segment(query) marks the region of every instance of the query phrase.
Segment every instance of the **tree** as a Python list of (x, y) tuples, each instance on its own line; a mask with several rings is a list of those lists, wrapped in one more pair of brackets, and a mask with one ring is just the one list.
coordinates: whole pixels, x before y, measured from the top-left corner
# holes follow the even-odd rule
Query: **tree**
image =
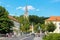
[(29, 15), (29, 22), (32, 23), (32, 22), (36, 24), (41, 23), (39, 24), (44, 24), (45, 21), (43, 21), (49, 17), (41, 17), (34, 15)]
[(41, 28), (40, 27), (40, 23), (36, 24), (34, 27), (34, 31), (36, 32), (40, 32)]
[(42, 24), (40, 25), (42, 32), (45, 32), (46, 30), (46, 25), (44, 24)]
[(48, 32), (52, 32), (56, 29), (56, 25), (51, 22), (46, 25), (46, 29)]
[(19, 20), (20, 24), (20, 31), (25, 32), (23, 33), (27, 33), (28, 32), (30, 27), (29, 28), (30, 23), (29, 25), (29, 19), (28, 21), (25, 17), (24, 19), (24, 15), (19, 16), (21, 17), (14, 17)]
[(0, 33), (6, 34), (7, 33), (11, 32), (13, 30), (11, 30), (14, 25), (12, 21), (8, 18), (8, 14), (9, 14), (7, 10), (6, 12), (6, 9), (4, 7), (0, 6)]
[(28, 32), (30, 27), (29, 28), (29, 24), (22, 24), (20, 27), (20, 31), (27, 33)]
[(18, 17), (16, 17), (15, 16), (16, 20), (17, 18), (20, 23), (24, 23), (24, 19), (23, 15), (22, 15)]
[[(40, 17), (35, 15), (29, 15), (29, 17), (28, 18), (29, 20), (26, 20), (26, 18), (25, 19), (23, 15), (19, 16), (19, 17), (17, 17), (15, 16), (16, 19), (18, 19), (20, 23), (20, 25), (23, 25), (23, 26), (20, 26), (20, 30), (22, 30), (23, 31), (24, 30), (25, 31), (26, 29), (25, 28), (29, 28), (29, 26), (27, 27), (27, 25), (29, 25), (33, 23), (34, 24), (34, 29), (36, 31), (38, 30), (38, 27), (41, 25), (38, 26), (39, 22), (40, 24), (43, 24), (45, 19), (47, 19), (48, 17)], [(25, 27), (24, 26), (25, 26)]]
[[(35, 15), (29, 15), (28, 19), (29, 19), (29, 23), (32, 23), (33, 22), (34, 24), (38, 24), (39, 22), (40, 24), (44, 24), (46, 18), (47, 19), (48, 17), (40, 17)], [(22, 16), (16, 17), (16, 16), (14, 16), (15, 18), (19, 20), (20, 23), (24, 23), (24, 20), (26, 20), (26, 19), (24, 19), (24, 15), (21, 15)], [(26, 21), (25, 22), (26, 22)]]
[(43, 37), (43, 40), (60, 40), (60, 33), (51, 33)]

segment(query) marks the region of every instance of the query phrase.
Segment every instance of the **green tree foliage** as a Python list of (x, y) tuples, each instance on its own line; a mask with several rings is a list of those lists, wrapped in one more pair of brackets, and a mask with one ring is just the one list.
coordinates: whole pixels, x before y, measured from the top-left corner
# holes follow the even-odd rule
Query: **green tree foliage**
[(40, 23), (36, 24), (34, 26), (34, 31), (36, 32), (40, 32), (41, 28), (40, 27)]
[(14, 26), (12, 21), (10, 21), (9, 17), (8, 19), (8, 14), (9, 14), (7, 10), (6, 12), (6, 9), (4, 7), (0, 6), (0, 33), (4, 33), (3, 34), (11, 32), (12, 30), (9, 29), (13, 27), (11, 26)]
[(16, 20), (17, 18), (20, 23), (24, 23), (24, 18), (22, 14), (21, 16), (17, 17), (15, 15)]
[(56, 33), (51, 33), (53, 34), (48, 34), (47, 36), (43, 37), (43, 40), (60, 40), (60, 34)]
[[(46, 21), (44, 20), (48, 18), (49, 17), (41, 17), (34, 15), (29, 15), (28, 20), (29, 18), (29, 23), (33, 23), (32, 22), (35, 24), (39, 24), (38, 23), (42, 24)], [(20, 23), (24, 23), (24, 16), (22, 15), (18, 17), (14, 16), (17, 20), (18, 19)]]
[(28, 32), (30, 27), (28, 26), (30, 25), (28, 20), (25, 18), (24, 17), (22, 14), (20, 17), (14, 17), (19, 20), (20, 24), (20, 31), (27, 33)]
[(21, 31), (25, 33), (28, 33), (29, 31), (30, 26), (29, 25), (31, 24), (28, 23), (24, 23), (26, 24), (21, 24), (20, 28), (20, 32)]
[[(33, 22), (34, 25), (34, 30), (37, 31), (39, 26), (41, 25), (39, 24), (43, 24), (45, 19), (49, 18), (47, 17), (41, 17), (34, 15), (29, 15), (28, 19), (30, 20), (28, 20), (24, 19), (24, 16), (22, 15), (18, 17), (15, 16), (16, 20), (17, 18), (22, 26), (22, 24), (24, 25), (20, 28), (25, 31), (25, 29), (23, 29), (28, 26), (25, 25), (32, 25)], [(29, 28), (30, 27), (28, 27), (28, 28)], [(25, 27), (24, 27), (24, 26), (25, 26)]]
[(49, 32), (53, 32), (56, 28), (56, 25), (51, 22), (52, 23), (48, 23), (46, 26), (46, 30)]
[(46, 25), (44, 24), (42, 24), (40, 25), (42, 32), (45, 32), (46, 30)]
[(47, 17), (41, 17), (34, 15), (29, 15), (29, 20), (31, 24), (32, 22), (36, 24), (39, 24), (37, 23), (43, 24), (45, 19), (49, 18)]
[(32, 22), (37, 24), (39, 20), (39, 17), (37, 17), (39, 16), (29, 15), (29, 20), (32, 24)]
[(24, 24), (25, 32), (28, 33), (30, 26), (29, 28), (29, 24)]

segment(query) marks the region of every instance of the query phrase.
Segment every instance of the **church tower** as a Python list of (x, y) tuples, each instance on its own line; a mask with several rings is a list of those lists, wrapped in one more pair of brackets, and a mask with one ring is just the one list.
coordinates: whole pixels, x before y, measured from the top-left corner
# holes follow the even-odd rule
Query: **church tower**
[(25, 8), (24, 19), (27, 19), (25, 20), (29, 21), (28, 18), (28, 9), (27, 4), (27, 0), (26, 0), (26, 4)]
[(25, 8), (24, 18), (28, 18), (28, 9), (27, 4)]

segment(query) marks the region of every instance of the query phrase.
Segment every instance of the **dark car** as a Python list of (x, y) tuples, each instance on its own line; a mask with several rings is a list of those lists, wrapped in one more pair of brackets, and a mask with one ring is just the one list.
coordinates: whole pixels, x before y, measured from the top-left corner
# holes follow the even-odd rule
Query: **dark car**
[(35, 33), (31, 33), (31, 35), (35, 37)]

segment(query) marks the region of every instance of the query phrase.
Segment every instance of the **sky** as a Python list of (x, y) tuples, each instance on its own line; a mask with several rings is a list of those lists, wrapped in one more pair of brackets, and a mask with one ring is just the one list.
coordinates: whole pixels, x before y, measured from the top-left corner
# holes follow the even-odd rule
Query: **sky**
[(13, 15), (18, 16), (23, 15), (25, 12), (25, 7), (27, 2), (28, 12), (28, 14), (31, 15), (43, 16), (47, 17), (52, 16), (60, 16), (60, 0), (0, 0), (0, 6), (2, 6), (6, 8), (6, 9), (9, 13), (9, 15), (15, 16)]

